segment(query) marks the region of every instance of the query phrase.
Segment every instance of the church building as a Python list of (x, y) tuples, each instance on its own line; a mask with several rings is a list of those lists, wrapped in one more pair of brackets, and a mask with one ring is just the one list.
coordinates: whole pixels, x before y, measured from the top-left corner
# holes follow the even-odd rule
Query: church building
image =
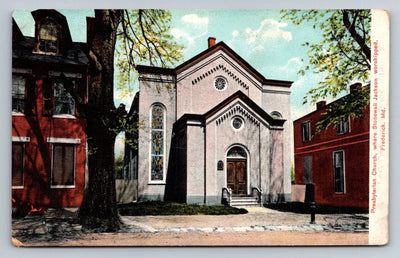
[(139, 126), (137, 137), (138, 147), (130, 159), (134, 176), (137, 181), (137, 201), (151, 200), (172, 201), (211, 205), (229, 203), (233, 197), (242, 198), (256, 197), (259, 203), (290, 201), (291, 184), (290, 129), (289, 117), (290, 105), (290, 89), (292, 82), (279, 80), (267, 79), (251, 66), (223, 42), (216, 43), (216, 38), (208, 38), (208, 49), (173, 69), (145, 66), (137, 66), (139, 77), (139, 91), (136, 96), (131, 111), (137, 111)]

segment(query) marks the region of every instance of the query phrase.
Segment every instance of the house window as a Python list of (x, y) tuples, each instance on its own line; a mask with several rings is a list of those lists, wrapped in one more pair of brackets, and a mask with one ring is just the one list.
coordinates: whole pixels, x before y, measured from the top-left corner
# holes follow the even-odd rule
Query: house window
[(305, 142), (309, 142), (311, 138), (310, 125), (310, 121), (306, 121), (301, 124), (302, 136), (302, 141)]
[(23, 187), (23, 179), (24, 159), (24, 143), (20, 142), (13, 142), (12, 145), (12, 187), (15, 188), (19, 188)]
[(312, 156), (305, 156), (303, 160), (303, 176), (304, 184), (307, 184), (312, 183)]
[(12, 111), (16, 112), (20, 112), (22, 113), (24, 112), (25, 94), (25, 87), (26, 79), (25, 77), (21, 75), (17, 75), (13, 74), (12, 77)]
[(334, 183), (334, 192), (337, 193), (343, 193), (345, 192), (345, 188), (344, 167), (344, 151), (336, 151), (334, 152), (333, 153), (333, 163)]
[[(63, 80), (55, 80), (54, 85), (54, 113), (55, 115), (64, 114), (75, 115), (75, 102), (73, 98), (69, 92), (65, 89)], [(74, 85), (74, 80), (73, 83)]]
[(153, 105), (151, 112), (151, 170), (150, 181), (165, 181), (164, 174), (164, 115), (164, 108), (159, 105)]
[(73, 144), (57, 143), (53, 143), (52, 160), (52, 169), (51, 182), (51, 186), (55, 188), (59, 187), (63, 187), (74, 186), (75, 184), (75, 145)]
[(46, 53), (57, 54), (58, 50), (58, 43), (59, 33), (58, 24), (56, 23), (52, 20), (48, 19), (45, 19), (41, 21), (41, 22), (39, 30), (39, 42), (38, 51), (41, 52)]
[(344, 134), (349, 133), (350, 125), (349, 117), (345, 117), (347, 118), (343, 118), (337, 125), (337, 133), (340, 134)]

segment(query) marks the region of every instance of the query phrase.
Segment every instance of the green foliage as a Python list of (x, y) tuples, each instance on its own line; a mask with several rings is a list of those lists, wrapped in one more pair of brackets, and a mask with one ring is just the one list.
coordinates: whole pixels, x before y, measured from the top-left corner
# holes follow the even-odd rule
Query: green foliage
[(347, 96), (331, 104), (327, 110), (323, 115), (322, 119), (316, 123), (317, 127), (315, 132), (317, 133), (330, 126), (335, 126), (341, 121), (351, 117), (355, 118), (364, 116), (364, 108), (369, 104), (370, 96), (370, 87), (363, 87), (362, 89), (355, 93), (347, 95)]
[(134, 69), (137, 64), (141, 64), (154, 65), (164, 67), (168, 67), (183, 59), (182, 48), (184, 47), (177, 44), (170, 33), (171, 14), (168, 10), (147, 9), (141, 10), (124, 10), (121, 22), (118, 28), (117, 37), (117, 45), (115, 55), (115, 65), (119, 72), (116, 76), (117, 78), (117, 89), (122, 91), (121, 99), (122, 98), (133, 93), (132, 88), (132, 83), (137, 79), (138, 75)]
[(158, 215), (217, 215), (240, 214), (246, 214), (248, 210), (236, 208), (228, 206), (219, 205), (215, 206), (197, 205), (178, 203), (149, 201), (149, 202), (132, 203), (128, 204), (123, 204), (119, 205), (119, 211), (120, 215), (127, 216), (135, 216)]
[(121, 152), (116, 158), (115, 161), (115, 174), (116, 179), (122, 179), (123, 177), (123, 156)]
[[(368, 83), (370, 70), (370, 23), (371, 21), (370, 10), (282, 10), (282, 17), (291, 21), (295, 24), (299, 25), (304, 22), (313, 23), (313, 28), (321, 31), (323, 40), (316, 44), (312, 44), (306, 41), (303, 45), (309, 48), (308, 52), (309, 64), (299, 71), (299, 75), (304, 75), (308, 71), (312, 71), (315, 73), (323, 73), (325, 77), (316, 88), (311, 89), (304, 97), (303, 105), (309, 102), (314, 104), (320, 100), (330, 97), (334, 98), (342, 92), (347, 91), (352, 82), (357, 81)], [(353, 117), (357, 114), (369, 103), (365, 98), (365, 94), (361, 94), (358, 99), (350, 98), (357, 103), (351, 103), (347, 99), (340, 102), (342, 106), (337, 106), (332, 108), (332, 112), (327, 112), (326, 116), (328, 120), (337, 121), (341, 117), (349, 115)], [(328, 126), (334, 123), (325, 121), (320, 126)], [(360, 108), (357, 112), (351, 109), (355, 107)]]

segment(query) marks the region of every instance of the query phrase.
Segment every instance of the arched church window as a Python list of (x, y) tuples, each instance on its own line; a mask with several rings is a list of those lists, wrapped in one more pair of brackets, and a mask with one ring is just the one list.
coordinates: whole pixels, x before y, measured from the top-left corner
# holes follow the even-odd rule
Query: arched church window
[(58, 24), (52, 20), (50, 19), (44, 19), (40, 22), (39, 35), (39, 42), (38, 51), (40, 52), (57, 54), (58, 50), (59, 33)]
[(157, 104), (152, 107), (151, 112), (151, 170), (150, 181), (164, 181), (164, 121), (164, 108), (160, 105)]
[(272, 113), (270, 114), (272, 118), (277, 119), (283, 118), (282, 117), (282, 115), (277, 111), (272, 111), (274, 112), (270, 112)]
[(235, 146), (230, 149), (227, 154), (227, 158), (247, 158), (247, 156), (246, 152), (243, 148), (239, 146)]

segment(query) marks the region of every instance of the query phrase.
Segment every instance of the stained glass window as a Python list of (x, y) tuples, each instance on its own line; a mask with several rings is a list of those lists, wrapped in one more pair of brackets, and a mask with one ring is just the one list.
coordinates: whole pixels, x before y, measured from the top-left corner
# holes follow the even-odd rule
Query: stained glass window
[(151, 121), (151, 181), (164, 181), (164, 111), (162, 106), (158, 105), (154, 105), (152, 108)]

